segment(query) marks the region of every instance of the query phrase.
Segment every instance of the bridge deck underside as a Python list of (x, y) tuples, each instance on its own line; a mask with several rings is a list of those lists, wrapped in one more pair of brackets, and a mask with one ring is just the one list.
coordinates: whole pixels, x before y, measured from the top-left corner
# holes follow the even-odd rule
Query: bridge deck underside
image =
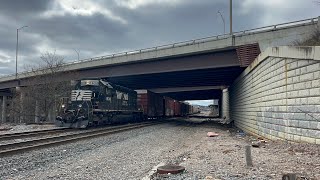
[[(177, 89), (182, 88), (177, 92), (167, 92), (163, 94), (169, 96), (178, 100), (193, 100), (210, 99), (219, 98), (221, 93), (221, 89), (209, 89), (201, 90), (201, 87), (214, 86), (227, 86), (231, 85), (234, 80), (239, 76), (244, 69), (245, 68), (237, 67), (214, 68), (208, 69), (194, 70), (174, 72), (160, 73), (149, 74), (129, 76), (114, 77), (108, 78), (109, 81), (134, 89), (140, 89), (173, 88)], [(200, 87), (196, 90), (190, 91), (185, 91), (183, 90), (188, 87)]]
[(214, 89), (210, 90), (206, 90), (188, 91), (177, 92), (161, 93), (165, 96), (167, 96), (175, 99), (180, 101), (187, 100), (203, 100), (216, 99), (220, 99), (221, 97), (222, 91), (219, 89)]

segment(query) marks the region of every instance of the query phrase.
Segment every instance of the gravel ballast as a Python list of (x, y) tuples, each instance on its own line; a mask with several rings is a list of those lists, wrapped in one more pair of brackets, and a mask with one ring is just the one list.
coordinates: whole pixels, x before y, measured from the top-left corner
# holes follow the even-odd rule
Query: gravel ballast
[[(282, 142), (268, 142), (257, 148), (252, 148), (253, 168), (247, 168), (245, 164), (244, 146), (251, 143), (249, 136), (237, 136), (236, 129), (229, 129), (213, 123), (187, 123), (175, 121), (168, 123), (131, 130), (98, 138), (90, 139), (50, 148), (42, 149), (8, 157), (0, 158), (0, 179), (118, 179), (146, 179), (146, 175), (152, 179), (255, 179), (281, 179), (282, 175), (289, 172), (298, 173), (308, 178), (320, 177), (320, 145), (300, 144), (293, 144)], [(187, 171), (177, 175), (148, 175), (151, 169), (157, 165), (166, 163), (183, 165)], [(219, 133), (218, 137), (206, 137), (208, 131)]]
[(32, 131), (36, 131), (48, 129), (59, 129), (53, 124), (22, 124), (18, 125), (14, 124), (1, 124), (0, 127), (0, 135), (4, 134), (8, 134), (24, 132)]

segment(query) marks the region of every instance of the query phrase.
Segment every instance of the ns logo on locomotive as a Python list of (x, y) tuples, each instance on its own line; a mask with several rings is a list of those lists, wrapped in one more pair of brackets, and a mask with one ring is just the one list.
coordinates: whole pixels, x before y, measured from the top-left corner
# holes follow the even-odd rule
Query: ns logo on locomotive
[(71, 93), (71, 98), (67, 97), (61, 98), (58, 106), (58, 114), (56, 118), (56, 124), (59, 126), (75, 128), (85, 128), (89, 126), (101, 124), (108, 124), (124, 122), (135, 122), (143, 120), (143, 112), (137, 109), (137, 93), (133, 90), (106, 81), (102, 79), (91, 79), (89, 80), (82, 80), (76, 83), (74, 90)]

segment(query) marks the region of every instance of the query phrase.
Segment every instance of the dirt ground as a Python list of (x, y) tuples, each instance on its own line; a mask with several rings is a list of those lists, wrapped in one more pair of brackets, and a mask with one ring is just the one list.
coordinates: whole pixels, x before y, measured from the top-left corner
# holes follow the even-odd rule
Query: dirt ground
[[(193, 177), (200, 179), (282, 179), (283, 175), (289, 173), (295, 173), (301, 179), (309, 179), (320, 180), (320, 146), (311, 144), (286, 142), (284, 141), (271, 141), (263, 139), (259, 147), (251, 147), (253, 163), (253, 167), (247, 167), (245, 157), (245, 145), (252, 145), (252, 142), (257, 142), (259, 139), (253, 136), (248, 135), (236, 128), (230, 128), (221, 126), (208, 122), (202, 122), (196, 119), (188, 121), (198, 122), (194, 125), (201, 130), (196, 133), (192, 134), (192, 138), (185, 137), (190, 140), (185, 141), (177, 151), (181, 151), (181, 156), (180, 161), (173, 162), (173, 164), (178, 164), (186, 167), (186, 171), (178, 175), (153, 175), (152, 179), (193, 179)], [(206, 133), (210, 131), (220, 134), (216, 137), (207, 137)], [(188, 152), (183, 150), (188, 147)]]
[[(107, 136), (29, 152), (9, 157), (0, 158), (0, 179), (113, 179), (144, 179), (162, 180), (172, 179), (177, 180), (181, 179), (196, 180), (203, 179), (207, 180), (212, 179), (230, 180), (237, 179), (281, 179), (285, 173), (295, 173), (302, 179), (320, 179), (320, 145), (268, 141), (257, 148), (251, 147), (253, 167), (247, 167), (245, 157), (245, 145), (251, 145), (252, 141), (257, 139), (244, 133), (237, 129), (223, 126), (216, 122), (204, 122), (200, 119), (194, 118), (187, 121), (173, 120), (167, 123), (123, 132)], [(153, 172), (152, 168), (162, 164), (177, 164), (185, 167), (185, 172), (176, 175), (172, 174), (160, 175)], [(218, 133), (217, 137), (207, 137), (208, 132)]]

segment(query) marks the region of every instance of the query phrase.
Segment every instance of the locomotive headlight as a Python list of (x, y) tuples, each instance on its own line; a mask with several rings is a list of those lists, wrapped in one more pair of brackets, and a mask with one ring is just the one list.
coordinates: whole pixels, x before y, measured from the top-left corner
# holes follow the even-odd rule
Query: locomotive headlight
[(65, 105), (63, 104), (60, 106), (63, 108), (65, 108)]
[(82, 106), (82, 104), (79, 104), (78, 107), (81, 108)]

